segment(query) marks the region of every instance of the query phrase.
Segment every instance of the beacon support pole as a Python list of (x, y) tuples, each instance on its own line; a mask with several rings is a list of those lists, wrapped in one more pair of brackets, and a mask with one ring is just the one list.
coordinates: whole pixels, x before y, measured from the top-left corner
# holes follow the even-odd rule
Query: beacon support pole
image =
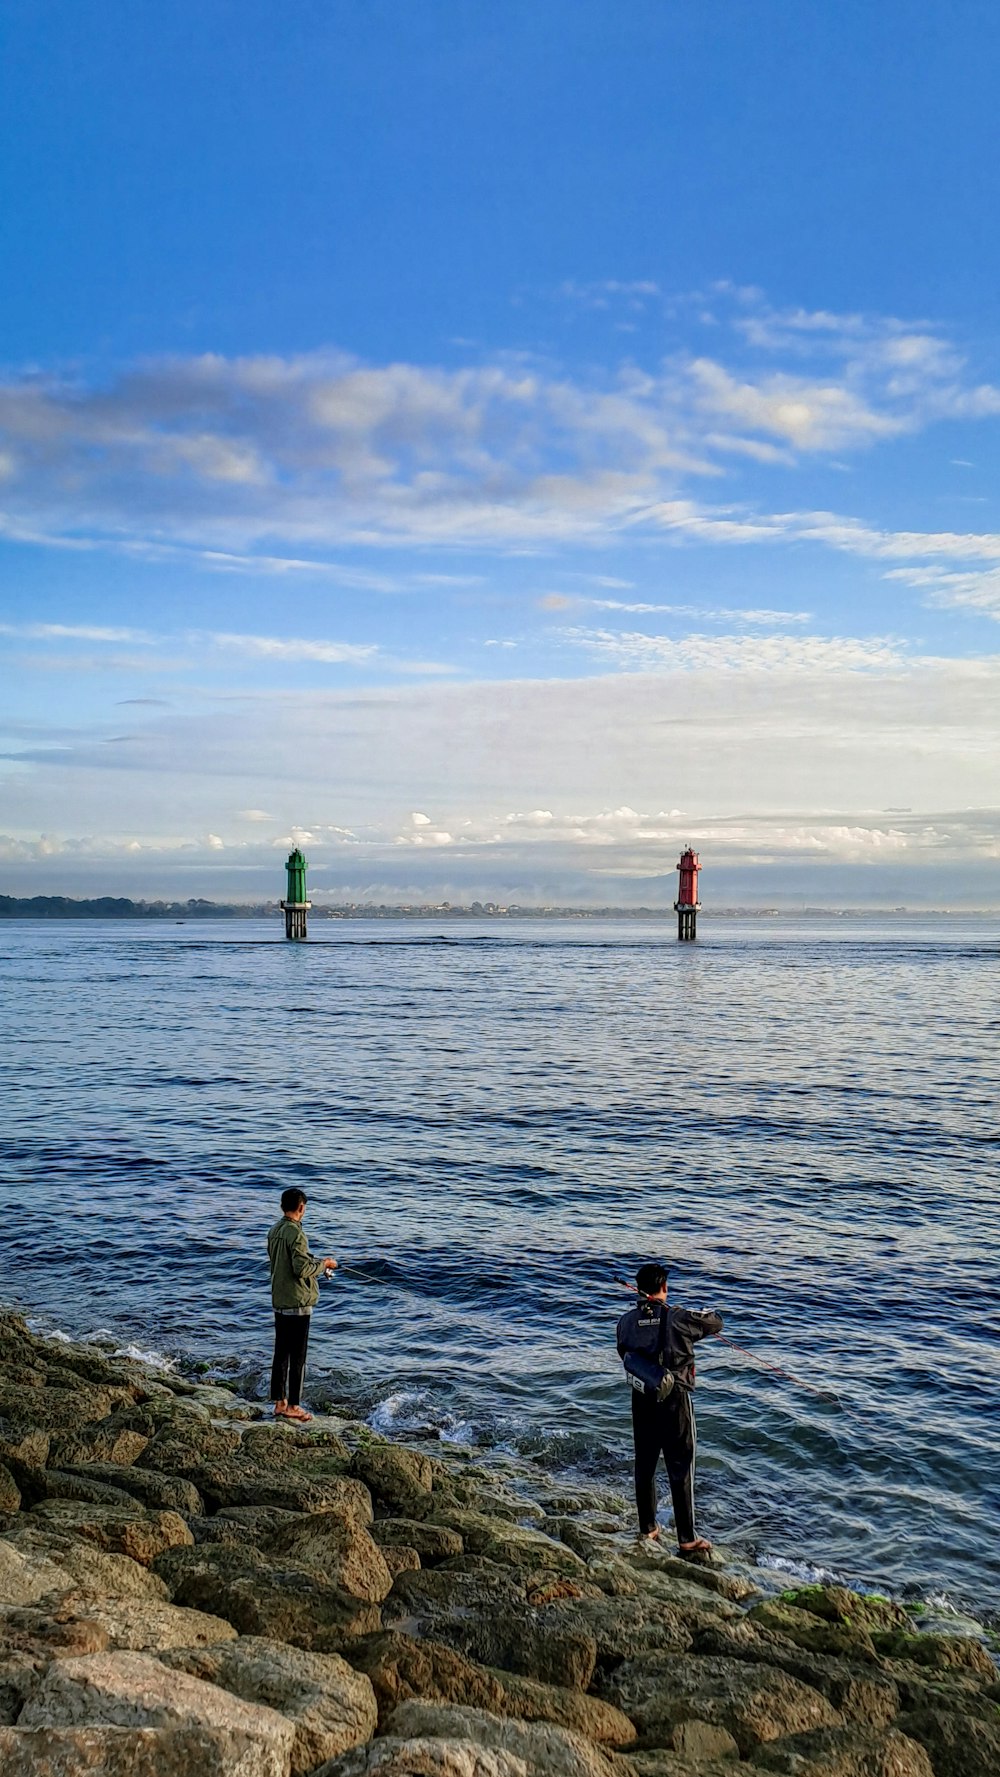
[(297, 848), (291, 852), (286, 862), (287, 882), (287, 897), (280, 904), (285, 914), (285, 932), (287, 940), (305, 940), (307, 936), (307, 913), (312, 903), (307, 899), (306, 882), (307, 863), (302, 851)]
[(696, 937), (696, 917), (701, 905), (698, 899), (698, 878), (700, 867), (699, 856), (689, 846), (682, 854), (678, 864), (679, 876), (679, 894), (674, 906), (678, 916), (678, 941), (694, 941)]

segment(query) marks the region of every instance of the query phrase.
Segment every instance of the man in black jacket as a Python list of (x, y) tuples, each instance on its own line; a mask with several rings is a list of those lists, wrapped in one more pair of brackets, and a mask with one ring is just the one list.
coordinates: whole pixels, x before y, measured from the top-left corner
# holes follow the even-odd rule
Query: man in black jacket
[(641, 1537), (657, 1538), (655, 1471), (662, 1453), (670, 1484), (679, 1554), (686, 1559), (704, 1562), (710, 1558), (711, 1543), (696, 1534), (693, 1497), (696, 1436), (693, 1397), (695, 1382), (694, 1345), (703, 1338), (720, 1333), (723, 1323), (719, 1314), (667, 1307), (667, 1274), (663, 1266), (652, 1262), (639, 1268), (636, 1279), (639, 1303), (619, 1319), (616, 1342), (621, 1359), (631, 1352), (662, 1363), (674, 1383), (662, 1399), (654, 1388), (630, 1374), (635, 1462), (635, 1490)]

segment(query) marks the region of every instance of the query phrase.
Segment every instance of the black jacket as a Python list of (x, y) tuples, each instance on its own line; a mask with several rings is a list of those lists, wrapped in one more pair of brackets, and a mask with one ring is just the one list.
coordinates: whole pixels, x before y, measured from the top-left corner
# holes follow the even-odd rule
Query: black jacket
[[(655, 1358), (662, 1347), (665, 1351), (666, 1366), (683, 1386), (692, 1390), (695, 1385), (694, 1345), (703, 1338), (720, 1333), (724, 1323), (717, 1313), (708, 1311), (698, 1312), (676, 1307), (661, 1308), (660, 1303), (642, 1302), (622, 1316), (618, 1323), (616, 1336), (619, 1356), (624, 1358), (626, 1351), (641, 1352)], [(661, 1317), (666, 1314), (666, 1339), (665, 1346), (661, 1336)]]

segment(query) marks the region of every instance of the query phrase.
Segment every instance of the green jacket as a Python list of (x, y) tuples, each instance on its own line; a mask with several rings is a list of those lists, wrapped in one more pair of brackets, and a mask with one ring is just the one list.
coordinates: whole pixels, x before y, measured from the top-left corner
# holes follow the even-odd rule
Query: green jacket
[(322, 1270), (322, 1260), (310, 1255), (307, 1238), (300, 1224), (283, 1216), (269, 1231), (267, 1240), (273, 1308), (279, 1309), (312, 1307), (318, 1300), (317, 1278)]

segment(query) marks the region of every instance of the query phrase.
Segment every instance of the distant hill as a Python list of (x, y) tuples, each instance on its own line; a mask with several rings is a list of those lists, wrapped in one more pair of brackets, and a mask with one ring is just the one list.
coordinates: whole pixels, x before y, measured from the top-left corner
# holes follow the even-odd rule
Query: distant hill
[(88, 918), (123, 919), (147, 919), (234, 918), (257, 917), (272, 910), (259, 905), (220, 904), (200, 899), (183, 902), (148, 902), (119, 897), (103, 896), (92, 899), (75, 900), (62, 896), (14, 897), (0, 894), (0, 918), (65, 919)]

